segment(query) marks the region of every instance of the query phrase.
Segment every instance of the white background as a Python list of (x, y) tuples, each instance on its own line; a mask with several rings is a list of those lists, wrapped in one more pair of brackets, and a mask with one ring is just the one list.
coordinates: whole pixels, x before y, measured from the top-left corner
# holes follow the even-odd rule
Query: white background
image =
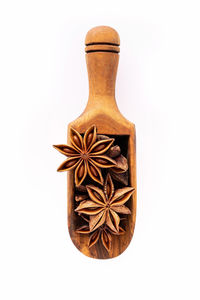
[[(199, 1), (157, 0), (118, 1), (114, 0), (88, 1), (79, 1), (21, 0), (19, 1), (1, 1), (0, 8), (0, 147), (1, 151), (0, 160), (1, 179), (0, 198), (0, 296), (1, 300), (88, 299), (116, 299), (155, 300), (200, 299), (199, 279), (200, 275), (200, 247), (199, 243), (200, 215), (200, 133), (200, 34)], [(113, 27), (119, 32), (121, 39), (121, 50), (116, 92), (118, 105), (125, 117), (136, 124), (137, 140), (138, 210), (134, 237), (128, 249), (119, 257), (111, 260), (103, 261), (87, 258), (78, 251), (71, 242), (67, 229), (66, 200), (66, 174), (55, 171), (64, 158), (52, 148), (52, 144), (65, 143), (67, 124), (80, 115), (86, 105), (88, 94), (88, 86), (84, 52), (84, 39), (88, 29), (98, 25), (108, 25)]]

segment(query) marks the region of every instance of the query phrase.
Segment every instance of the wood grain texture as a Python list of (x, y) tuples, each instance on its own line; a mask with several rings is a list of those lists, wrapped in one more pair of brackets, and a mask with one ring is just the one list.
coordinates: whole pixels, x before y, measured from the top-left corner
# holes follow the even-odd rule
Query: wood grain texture
[(80, 117), (68, 125), (68, 142), (70, 145), (69, 132), (71, 127), (75, 129), (80, 133), (84, 133), (92, 124), (96, 125), (99, 134), (110, 135), (124, 135), (128, 136), (128, 153), (129, 175), (129, 185), (135, 188), (135, 192), (128, 202), (128, 206), (131, 211), (131, 215), (127, 215), (127, 219), (124, 223), (125, 235), (113, 236), (111, 249), (108, 253), (105, 248), (99, 243), (88, 249), (89, 235), (81, 234), (76, 232), (78, 224), (78, 216), (74, 211), (75, 207), (74, 192), (74, 175), (73, 171), (68, 171), (68, 227), (71, 238), (75, 246), (84, 254), (90, 257), (104, 259), (116, 257), (122, 253), (128, 246), (132, 238), (134, 231), (136, 216), (136, 145), (135, 126), (123, 117), (117, 106), (115, 98), (115, 86), (119, 55), (117, 52), (107, 52), (105, 46), (105, 53), (103, 50), (103, 43), (119, 44), (120, 39), (116, 31), (107, 27), (103, 26), (101, 31), (101, 27), (95, 28), (88, 32), (86, 39), (86, 44), (101, 43), (101, 47), (99, 51), (90, 52), (86, 53), (86, 60), (88, 72), (89, 84), (89, 98), (86, 108)]

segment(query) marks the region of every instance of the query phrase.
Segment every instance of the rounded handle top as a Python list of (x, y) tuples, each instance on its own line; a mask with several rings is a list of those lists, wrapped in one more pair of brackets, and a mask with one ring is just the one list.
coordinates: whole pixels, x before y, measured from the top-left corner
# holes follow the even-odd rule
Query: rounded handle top
[(119, 35), (116, 30), (108, 26), (97, 26), (88, 31), (88, 32), (85, 39), (85, 43), (86, 47), (85, 50), (87, 53), (90, 52), (104, 51), (109, 52), (114, 52), (118, 53), (119, 51), (120, 39)]

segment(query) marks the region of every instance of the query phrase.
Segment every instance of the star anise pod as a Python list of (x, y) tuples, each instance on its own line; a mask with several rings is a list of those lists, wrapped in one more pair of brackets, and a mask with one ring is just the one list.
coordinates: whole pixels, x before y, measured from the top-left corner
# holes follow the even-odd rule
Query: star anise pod
[(111, 170), (109, 170), (109, 172), (113, 180), (114, 179), (116, 181), (117, 181), (126, 186), (128, 185), (128, 171), (127, 171), (123, 173), (116, 173)]
[(90, 216), (89, 227), (91, 233), (93, 231), (104, 224), (105, 224), (114, 232), (119, 232), (119, 228), (120, 218), (118, 213), (123, 214), (130, 214), (131, 212), (129, 208), (124, 205), (127, 202), (134, 191), (134, 188), (130, 187), (125, 187), (120, 189), (114, 190), (114, 186), (110, 175), (108, 172), (104, 186), (104, 191), (93, 185), (88, 185), (86, 186), (90, 200), (83, 200), (75, 210), (76, 212), (85, 214)]
[(119, 156), (114, 159), (116, 163), (116, 165), (110, 169), (113, 171), (113, 172), (118, 174), (126, 172), (128, 169), (128, 163), (126, 158), (122, 155)]
[[(126, 156), (125, 158), (121, 153), (121, 149), (119, 145), (112, 145), (110, 149), (108, 150), (106, 154), (111, 158), (115, 160), (116, 164), (116, 165), (109, 170), (109, 172), (112, 178), (113, 179), (117, 181), (126, 186), (128, 185), (128, 174), (127, 169), (128, 171), (128, 164)], [(103, 140), (108, 139), (108, 136), (104, 135), (97, 135), (97, 140)]]
[(59, 166), (58, 171), (66, 171), (70, 170), (75, 169), (75, 183), (78, 187), (84, 180), (87, 174), (95, 181), (103, 185), (103, 178), (101, 172), (101, 168), (110, 168), (115, 166), (116, 162), (105, 154), (110, 148), (114, 141), (114, 139), (110, 138), (96, 142), (96, 126), (92, 125), (85, 133), (83, 138), (75, 129), (71, 128), (70, 133), (71, 146), (62, 144), (54, 146), (58, 151), (70, 158), (65, 161)]
[[(107, 251), (110, 251), (112, 242), (112, 235), (110, 234), (117, 235), (121, 235), (125, 233), (124, 229), (120, 227), (119, 228), (119, 232), (115, 232), (111, 230), (108, 226), (104, 225), (103, 225), (93, 232), (91, 234), (89, 240), (88, 246), (89, 248), (93, 246), (100, 240)], [(90, 233), (90, 229), (88, 225), (83, 225), (75, 232), (83, 234), (88, 234)]]

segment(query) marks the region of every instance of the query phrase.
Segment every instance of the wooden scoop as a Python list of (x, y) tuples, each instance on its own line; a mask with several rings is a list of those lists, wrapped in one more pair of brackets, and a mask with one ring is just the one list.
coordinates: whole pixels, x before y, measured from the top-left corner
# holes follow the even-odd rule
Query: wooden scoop
[[(115, 169), (116, 173), (112, 176), (112, 172), (113, 168), (108, 168), (102, 169), (102, 173), (103, 183), (95, 182), (87, 173), (85, 186), (84, 181), (76, 187), (76, 183), (80, 182), (79, 177), (83, 176), (84, 166), (80, 166), (78, 171), (74, 174), (74, 168), (68, 172), (68, 222), (69, 232), (72, 240), (75, 245), (81, 252), (90, 257), (102, 259), (112, 258), (118, 256), (126, 249), (130, 242), (133, 235), (136, 216), (136, 169), (135, 126), (123, 117), (117, 106), (115, 96), (115, 86), (119, 57), (119, 51), (120, 39), (118, 33), (112, 28), (105, 26), (100, 26), (92, 29), (87, 33), (85, 41), (86, 60), (89, 80), (89, 97), (87, 105), (81, 116), (68, 125), (68, 144), (73, 145), (72, 137), (75, 139), (75, 147), (85, 147), (80, 144), (83, 142), (84, 134), (88, 136), (85, 139), (89, 146), (94, 135), (94, 130), (97, 130), (97, 140), (107, 139), (103, 135), (110, 139), (113, 144), (104, 155), (108, 154), (111, 148), (114, 150), (119, 147), (123, 156), (117, 157), (121, 164), (127, 157), (128, 167), (128, 171), (124, 172), (118, 166), (118, 162)], [(91, 163), (90, 172), (98, 176), (97, 171)], [(107, 200), (102, 199), (103, 196), (98, 194), (100, 188), (107, 196)], [(90, 207), (91, 216), (87, 214), (88, 205), (94, 200), (93, 207)], [(64, 145), (59, 145), (60, 149), (55, 146), (61, 153), (67, 155), (63, 150)], [(116, 176), (126, 179), (127, 183), (116, 180)], [(108, 200), (108, 198), (115, 199), (122, 189), (127, 189), (122, 191), (123, 195), (119, 195), (117, 200)], [(76, 131), (81, 135), (82, 141), (76, 135)], [(91, 151), (95, 152), (95, 149), (101, 149), (101, 142), (100, 145)], [(127, 196), (127, 200), (124, 203), (120, 200)], [(110, 209), (110, 221), (107, 215)], [(102, 216), (97, 220), (97, 213)], [(85, 158), (83, 152), (82, 155), (83, 161)], [(108, 204), (100, 204), (104, 201)], [(94, 222), (98, 222), (94, 228)], [(90, 132), (86, 133), (89, 127)], [(118, 160), (112, 157), (111, 160)], [(66, 169), (59, 169), (60, 172)], [(76, 164), (76, 169), (80, 162)], [(117, 228), (117, 232), (112, 230)], [(123, 208), (119, 209), (120, 204)], [(95, 203), (95, 194), (97, 199)], [(106, 226), (112, 223), (112, 226)], [(113, 201), (114, 204), (109, 204)]]

